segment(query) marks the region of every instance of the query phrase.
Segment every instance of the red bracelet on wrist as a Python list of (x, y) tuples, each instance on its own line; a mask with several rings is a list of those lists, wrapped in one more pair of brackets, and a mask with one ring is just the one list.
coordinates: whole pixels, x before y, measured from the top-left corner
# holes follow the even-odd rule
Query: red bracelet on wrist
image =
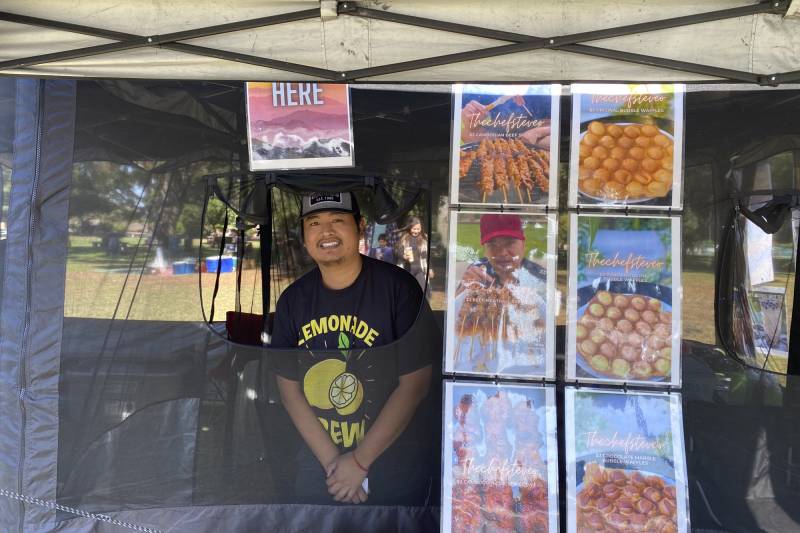
[(362, 470), (364, 473), (368, 472), (368, 468), (365, 468), (358, 460), (355, 454), (354, 450), (351, 454), (354, 461), (358, 468)]

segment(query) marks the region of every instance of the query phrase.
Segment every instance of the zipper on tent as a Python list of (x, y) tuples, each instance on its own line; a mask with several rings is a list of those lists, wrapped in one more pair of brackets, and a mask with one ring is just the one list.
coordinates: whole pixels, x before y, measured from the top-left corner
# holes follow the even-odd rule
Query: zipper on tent
[[(27, 392), (27, 367), (26, 362), (30, 346), (29, 340), (32, 309), (32, 277), (33, 247), (34, 232), (36, 223), (36, 202), (38, 198), (39, 181), (41, 165), (42, 117), (44, 110), (44, 82), (40, 81), (38, 91), (37, 111), (35, 120), (36, 128), (34, 169), (29, 209), (29, 220), (27, 242), (26, 273), (26, 300), (23, 327), (18, 379), (19, 389), (20, 415), (20, 442), (18, 468), (18, 492), (24, 495), (23, 479), (24, 469), (26, 425), (27, 421), (25, 403)], [(25, 503), (20, 501), (19, 533), (24, 533), (25, 511)]]

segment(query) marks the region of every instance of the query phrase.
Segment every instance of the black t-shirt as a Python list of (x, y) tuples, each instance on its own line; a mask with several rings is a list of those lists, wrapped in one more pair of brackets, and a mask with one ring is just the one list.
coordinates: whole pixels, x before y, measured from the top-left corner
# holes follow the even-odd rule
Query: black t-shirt
[[(330, 290), (323, 285), (320, 270), (316, 268), (297, 280), (284, 291), (277, 304), (271, 342), (272, 348), (300, 348), (293, 351), (271, 352), (272, 368), (279, 376), (300, 382), (305, 397), (333, 442), (342, 450), (353, 449), (363, 438), (398, 384), (398, 377), (431, 364), (431, 350), (402, 350), (395, 346), (387, 346), (404, 335), (414, 323), (423, 303), (423, 295), (415, 278), (396, 266), (362, 255), (362, 270), (353, 285), (341, 290)], [(411, 424), (399, 442), (415, 438), (409, 432), (415, 424)]]

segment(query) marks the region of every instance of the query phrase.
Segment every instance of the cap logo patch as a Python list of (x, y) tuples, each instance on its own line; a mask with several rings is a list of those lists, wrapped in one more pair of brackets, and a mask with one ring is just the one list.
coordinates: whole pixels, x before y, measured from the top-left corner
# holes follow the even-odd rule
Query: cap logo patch
[(333, 194), (324, 194), (314, 195), (309, 197), (309, 203), (311, 207), (319, 203), (328, 202), (338, 203), (341, 204), (341, 196), (338, 192)]

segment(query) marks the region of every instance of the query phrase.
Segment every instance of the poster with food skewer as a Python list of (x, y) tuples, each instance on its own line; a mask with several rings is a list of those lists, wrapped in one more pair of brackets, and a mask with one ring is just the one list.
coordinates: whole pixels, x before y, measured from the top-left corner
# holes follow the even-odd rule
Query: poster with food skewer
[(688, 504), (687, 476), (684, 447), (682, 412), (680, 394), (653, 392), (628, 392), (566, 387), (565, 392), (565, 441), (567, 476), (567, 533), (621, 532), (681, 533), (690, 531)]
[(446, 349), (444, 371), (450, 373), (549, 379), (555, 378), (555, 295), (557, 214), (463, 211), (450, 213), (446, 329)]
[(465, 204), (557, 207), (559, 99), (561, 92), (561, 85), (457, 85), (453, 86), (454, 97), (451, 160), (451, 203)]
[(558, 495), (555, 391), (552, 386), (530, 385), (498, 385), (468, 382), (446, 382), (445, 387), (445, 410), (443, 434), (443, 462), (444, 466), (441, 531), (450, 533), (511, 532), (554, 533), (558, 531)]
[(567, 331), (567, 377), (578, 381), (632, 383), (660, 386), (680, 386), (681, 307), (680, 220), (678, 216), (636, 216), (572, 213), (570, 220), (570, 272)]
[(677, 84), (630, 85), (626, 84), (576, 84), (571, 86), (573, 102), (571, 141), (569, 206), (635, 207), (645, 209), (680, 209), (682, 205), (684, 86)]

